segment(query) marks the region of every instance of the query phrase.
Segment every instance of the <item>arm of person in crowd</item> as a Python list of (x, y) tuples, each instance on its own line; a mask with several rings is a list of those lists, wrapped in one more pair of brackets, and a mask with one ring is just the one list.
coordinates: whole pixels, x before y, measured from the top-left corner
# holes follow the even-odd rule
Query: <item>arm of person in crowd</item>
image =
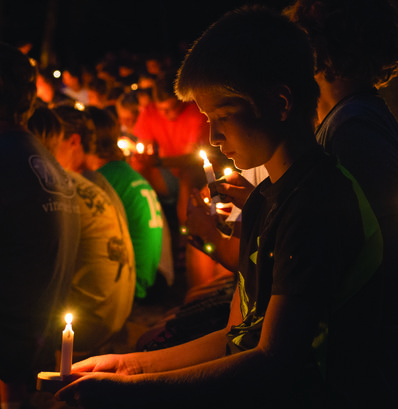
[(239, 208), (242, 209), (247, 199), (255, 187), (245, 178), (238, 172), (234, 172), (229, 175), (223, 177), (215, 182), (216, 188), (219, 194), (223, 197), (222, 201), (226, 203), (230, 202)]

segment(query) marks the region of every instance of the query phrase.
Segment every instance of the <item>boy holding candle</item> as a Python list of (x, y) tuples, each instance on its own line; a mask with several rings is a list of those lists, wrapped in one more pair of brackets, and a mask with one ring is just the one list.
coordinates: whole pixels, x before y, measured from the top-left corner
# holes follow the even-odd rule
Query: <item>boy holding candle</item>
[(372, 350), (377, 319), (378, 267), (381, 261), (382, 240), (376, 219), (358, 184), (334, 158), (325, 154), (315, 141), (313, 125), (319, 91), (313, 76), (312, 52), (304, 33), (286, 19), (262, 7), (244, 7), (227, 14), (205, 32), (185, 58), (176, 85), (178, 96), (184, 100), (194, 100), (210, 121), (210, 143), (216, 145), (243, 170), (264, 164), (270, 176), (252, 192), (243, 209), (239, 273), (239, 284), (232, 303), (229, 322), (226, 328), (185, 344), (153, 352), (95, 357), (75, 365), (73, 371), (93, 371), (59, 393), (60, 398), (77, 400), (82, 407), (153, 407), (165, 402), (172, 402), (174, 407), (243, 407), (251, 401), (264, 408), (380, 407), (384, 394), (367, 376), (378, 377), (373, 371)]

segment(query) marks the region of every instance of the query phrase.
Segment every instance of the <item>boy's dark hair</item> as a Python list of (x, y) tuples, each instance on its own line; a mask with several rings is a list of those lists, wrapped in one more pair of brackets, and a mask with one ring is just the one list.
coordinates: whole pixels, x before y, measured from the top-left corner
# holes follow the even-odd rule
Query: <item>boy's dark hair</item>
[(87, 106), (85, 112), (89, 115), (93, 122), (96, 130), (96, 154), (100, 159), (115, 160), (123, 160), (124, 156), (117, 143), (120, 136), (120, 128), (117, 119), (110, 111), (93, 106)]
[(75, 133), (80, 135), (82, 147), (85, 153), (95, 153), (96, 145), (96, 133), (94, 124), (92, 120), (85, 112), (70, 106), (59, 106), (54, 108), (54, 112), (58, 115), (64, 128), (64, 139), (67, 140)]
[(27, 57), (16, 48), (4, 43), (0, 43), (0, 119), (9, 122), (17, 124), (25, 124), (33, 111), (33, 106), (36, 99), (36, 67), (32, 65), (28, 57)]
[(281, 85), (289, 87), (293, 100), (290, 118), (299, 118), (303, 121), (314, 120), (319, 94), (319, 88), (314, 79), (312, 51), (307, 39), (306, 34), (284, 16), (258, 5), (259, 6), (245, 6), (226, 14), (206, 30), (189, 51), (179, 71), (175, 88), (178, 97), (185, 101), (193, 99), (193, 91), (200, 89), (214, 89), (225, 95), (240, 97), (245, 99), (252, 105), (258, 117), (267, 116), (272, 98), (269, 92)]
[(336, 78), (354, 79), (375, 86), (385, 85), (397, 72), (398, 49), (398, 31), (396, 6), (387, 0), (298, 0), (294, 5), (285, 10), (285, 14), (307, 32), (314, 51), (315, 57), (316, 72), (323, 72), (327, 81), (331, 82)]

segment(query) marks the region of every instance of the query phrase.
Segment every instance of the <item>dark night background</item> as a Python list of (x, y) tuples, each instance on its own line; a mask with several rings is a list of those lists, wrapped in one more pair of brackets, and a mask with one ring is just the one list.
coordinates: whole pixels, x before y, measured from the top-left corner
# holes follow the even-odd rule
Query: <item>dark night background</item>
[[(28, 41), (32, 43), (33, 47), (29, 55), (43, 63), (43, 56), (51, 63), (62, 65), (75, 62), (92, 65), (108, 51), (116, 52), (124, 49), (135, 53), (160, 52), (177, 55), (181, 43), (190, 44), (214, 21), (227, 11), (248, 2), (240, 0), (204, 0), (200, 1), (188, 0), (172, 0), (168, 1), (154, 0), (0, 0), (0, 40), (17, 45), (21, 42)], [(290, 2), (286, 0), (264, 0), (257, 1), (279, 10)], [(45, 50), (50, 50), (46, 57)]]

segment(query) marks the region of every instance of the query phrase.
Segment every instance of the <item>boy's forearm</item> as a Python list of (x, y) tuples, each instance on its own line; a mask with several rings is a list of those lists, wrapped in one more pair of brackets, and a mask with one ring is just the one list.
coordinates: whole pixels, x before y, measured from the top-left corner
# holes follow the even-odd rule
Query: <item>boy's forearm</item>
[(140, 353), (129, 354), (126, 358), (134, 360), (134, 366), (139, 366), (139, 373), (156, 373), (174, 370), (189, 366), (195, 365), (225, 356), (226, 346), (226, 328), (187, 343), (166, 349)]

